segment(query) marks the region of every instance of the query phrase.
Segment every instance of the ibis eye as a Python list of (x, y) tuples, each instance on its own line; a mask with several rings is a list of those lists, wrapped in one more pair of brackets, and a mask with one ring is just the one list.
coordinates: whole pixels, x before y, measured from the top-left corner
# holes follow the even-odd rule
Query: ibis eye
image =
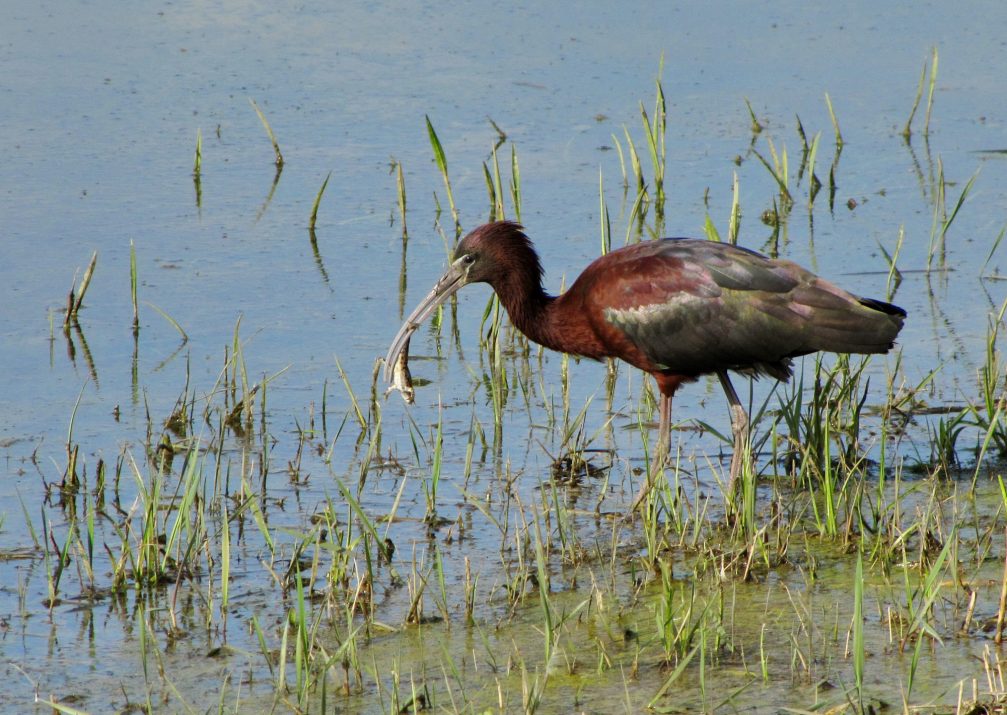
[(470, 254), (467, 254), (462, 257), (463, 263), (470, 265), (474, 263), (476, 259), (474, 255)]

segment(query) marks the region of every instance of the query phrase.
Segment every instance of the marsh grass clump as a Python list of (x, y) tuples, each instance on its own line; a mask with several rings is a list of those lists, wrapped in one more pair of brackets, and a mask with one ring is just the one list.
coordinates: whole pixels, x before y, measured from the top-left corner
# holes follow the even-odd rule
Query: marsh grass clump
[(945, 196), (947, 184), (942, 160), (938, 156), (933, 205), (933, 215), (927, 259), (927, 271), (931, 270), (936, 256), (938, 260), (938, 266), (940, 270), (946, 270), (947, 264), (947, 253), (946, 240), (949, 230), (971, 191), (978, 172), (967, 181), (949, 215)]
[[(936, 47), (933, 47), (931, 58), (924, 125), (922, 132), (925, 139), (929, 139), (929, 129), (937, 77), (939, 55)], [(914, 100), (907, 120), (901, 132), (907, 143), (911, 140), (912, 132), (912, 124), (922, 98), (924, 85), (927, 77), (927, 64), (924, 62)]]
[[(746, 105), (753, 122), (759, 127), (752, 135), (748, 151), (766, 170), (775, 184), (777, 195), (772, 198), (772, 206), (761, 213), (762, 222), (774, 230), (765, 250), (772, 256), (776, 256), (779, 231), (785, 228), (799, 195), (798, 190), (802, 183), (806, 185), (807, 205), (809, 216), (813, 213), (816, 199), (824, 185), (818, 173), (822, 131), (817, 131), (811, 138), (798, 114), (796, 118), (796, 134), (801, 146), (801, 153), (799, 162), (790, 162), (785, 143), (778, 148), (771, 132), (766, 131), (766, 127), (758, 123), (750, 104), (746, 99)], [(828, 174), (829, 210), (833, 211), (837, 189), (836, 174), (844, 143), (837, 116), (828, 93), (825, 93), (825, 100), (833, 130), (835, 150)], [(736, 227), (736, 202), (732, 206), (731, 225)], [(767, 147), (764, 151), (756, 147), (763, 139)]]
[(982, 444), (977, 460), (981, 460), (988, 447), (994, 447), (998, 452), (1001, 459), (1007, 458), (1007, 388), (1007, 365), (998, 347), (998, 339), (1007, 309), (1007, 299), (996, 313), (990, 316), (985, 345), (984, 359), (978, 371), (979, 383), (979, 404), (972, 407), (970, 411), (974, 419), (975, 424), (983, 434)]
[[(623, 125), (623, 139), (627, 145), (625, 153), (620, 138), (613, 133), (612, 138), (618, 154), (624, 189), (629, 189), (630, 185), (625, 159), (628, 152), (631, 173), (634, 178), (634, 200), (627, 222), (626, 244), (630, 242), (634, 230), (638, 237), (645, 232), (656, 238), (663, 233), (666, 196), (666, 152), (667, 106), (661, 78), (663, 71), (663, 62), (655, 83), (654, 111), (650, 115), (642, 101), (639, 105), (639, 112), (647, 154), (651, 161), (652, 174), (648, 182), (638, 148), (628, 125)], [(606, 231), (610, 233), (608, 210), (603, 197), (603, 185), (599, 174), (601, 201), (601, 218), (603, 230), (603, 254), (610, 248), (610, 239), (605, 238)], [(647, 226), (646, 217), (650, 208), (654, 209), (654, 226)]]

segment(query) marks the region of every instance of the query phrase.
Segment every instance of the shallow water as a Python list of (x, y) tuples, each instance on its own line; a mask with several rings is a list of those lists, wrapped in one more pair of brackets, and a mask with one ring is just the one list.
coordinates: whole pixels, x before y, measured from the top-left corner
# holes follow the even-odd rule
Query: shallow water
[[(498, 137), (488, 118), (508, 134), (499, 159), (506, 169), (513, 148), (520, 162), (523, 221), (541, 251), (549, 290), (559, 291), (599, 252), (599, 171), (617, 245), (623, 241), (634, 190), (625, 193), (614, 139), (628, 126), (647, 166), (637, 103), (651, 108), (660, 59), (668, 105), (666, 235), (702, 235), (707, 212), (725, 234), (735, 171), (740, 184), (743, 246), (770, 251), (771, 229), (759, 221), (778, 189), (752, 153), (746, 97), (766, 127), (754, 146), (765, 156), (786, 146), (793, 174), (800, 154), (795, 114), (811, 136), (821, 131), (818, 168), (823, 181), (836, 152), (824, 93), (832, 100), (845, 142), (835, 172), (838, 189), (830, 212), (825, 189), (809, 210), (805, 183), (778, 241), (779, 252), (862, 294), (885, 298), (889, 254), (906, 231), (898, 262), (904, 278), (891, 299), (908, 310), (899, 378), (914, 386), (940, 366), (923, 399), (934, 407), (975, 402), (989, 319), (1004, 301), (1004, 247), (989, 255), (1007, 219), (1007, 166), (1000, 36), (1007, 10), (992, 1), (967, 13), (943, 3), (882, 10), (869, 6), (696, 7), (629, 12), (611, 7), (478, 9), (440, 4), (286, 9), (258, 3), (217, 6), (181, 2), (134, 10), (111, 3), (9, 8), (1, 11), (5, 161), (0, 164), (0, 213), (4, 218), (0, 359), (7, 375), (0, 400), (0, 620), (7, 681), (0, 708), (22, 712), (38, 690), (95, 712), (140, 701), (152, 689), (166, 711), (184, 709), (170, 686), (144, 687), (137, 625), (149, 617), (169, 679), (195, 709), (274, 692), (249, 620), (256, 615), (276, 649), (286, 606), (261, 563), (271, 558), (249, 515), (235, 534), (231, 618), (224, 626), (197, 595), (218, 575), (198, 574), (186, 625), (172, 625), (162, 610), (175, 585), (150, 595), (77, 599), (88, 579), (73, 568), (64, 573), (60, 606), (47, 610), (47, 566), (37, 546), (47, 522), (61, 548), (70, 520), (44, 490), (64, 476), (68, 428), (92, 485), (98, 462), (123, 462), (122, 509), (135, 509), (131, 454), (143, 472), (149, 418), (155, 443), (183, 391), (222, 410), (218, 378), (238, 328), (250, 383), (283, 371), (267, 388), (266, 415), (247, 442), (226, 433), (221, 472), (206, 496), (237, 492), (241, 475), (254, 476), (284, 555), (330, 499), (349, 520), (335, 481), (355, 487), (369, 442), (360, 443), (336, 358), (358, 398), (367, 403), (374, 368), (406, 311), (425, 294), (445, 263), (445, 244), (434, 222), (450, 235), (452, 220), (423, 122), (429, 115), (445, 148), (462, 225), (468, 230), (488, 218), (483, 168)], [(622, 366), (608, 406), (605, 366), (571, 361), (569, 402), (575, 416), (587, 402), (586, 434), (597, 432), (608, 481), (556, 496), (547, 485), (551, 457), (561, 450), (562, 360), (553, 354), (511, 361), (512, 388), (494, 450), (493, 411), (477, 337), (488, 288), (471, 288), (459, 297), (456, 340), (424, 328), (413, 340), (413, 374), (429, 381), (409, 409), (395, 396), (384, 402), (379, 456), (393, 455), (402, 468), (371, 469), (358, 499), (371, 516), (389, 513), (401, 486), (400, 520), (387, 526), (401, 574), (430, 565), (434, 546), (443, 555), (447, 610), (458, 620), (466, 556), (483, 576), (476, 620), (491, 636), (490, 650), (534, 660), (542, 650), (535, 596), (512, 612), (502, 588), (521, 549), (500, 552), (501, 538), (529, 538), (515, 511), (490, 512), (510, 526), (506, 537), (462, 492), (501, 507), (509, 496), (541, 512), (574, 499), (575, 531), (588, 551), (611, 540), (611, 526), (593, 511), (620, 512), (633, 494), (643, 460), (637, 413), (642, 376)], [(373, 682), (389, 683), (390, 659), (442, 669), (440, 641), (464, 664), (478, 636), (466, 628), (437, 626), (374, 638), (364, 661), (378, 669), (346, 707), (385, 711)], [(659, 689), (664, 672), (651, 666), (627, 696), (621, 671), (547, 685), (543, 710), (562, 711), (576, 691), (596, 710), (636, 709)], [(976, 673), (982, 638), (951, 638), (923, 661), (935, 694)], [(938, 160), (947, 179), (949, 213), (972, 174), (979, 175), (946, 237), (946, 271), (926, 272)], [(710, 466), (726, 450), (711, 431), (679, 431), (692, 499), (719, 490)], [(921, 136), (922, 108), (911, 145), (900, 137), (923, 65), (936, 44), (941, 56), (929, 140)], [(719, 386), (702, 380), (676, 397), (676, 418), (729, 428)], [(437, 513), (459, 524), (426, 539), (424, 483), (439, 417), (445, 437)], [(521, 703), (522, 678), (505, 668), (477, 682), (471, 708)], [(770, 694), (748, 688), (735, 703), (809, 706), (817, 683), (774, 680)], [(95, 249), (100, 256), (77, 328), (61, 331), (66, 294)], [(894, 449), (907, 462), (929, 460), (929, 436), (942, 415), (917, 415)], [(555, 577), (564, 602), (581, 603), (602, 561)], [(400, 627), (410, 606), (407, 587), (385, 593), (376, 619)], [(403, 256), (392, 158), (405, 168), (410, 240)], [(276, 133), (287, 163), (277, 177), (269, 142), (248, 100), (259, 103)], [(140, 336), (131, 333), (129, 242), (137, 249)], [(462, 477), (473, 419), (487, 434), (467, 480)], [(871, 362), (871, 391), (880, 403), (894, 356)], [(306, 223), (317, 191), (331, 170), (312, 245)], [(712, 707), (688, 670), (680, 702)], [(826, 585), (816, 597), (827, 611), (848, 597)], [(112, 519), (98, 521), (99, 540), (117, 553)], [(197, 129), (203, 137), (200, 186), (191, 177)], [(109, 557), (96, 549), (98, 588), (108, 588)], [(630, 618), (653, 619), (651, 600), (623, 607)], [(219, 425), (212, 422), (196, 434), (213, 456)], [(898, 657), (877, 670), (879, 683), (908, 666)], [(226, 640), (241, 657), (203, 658)], [(980, 435), (969, 429), (960, 441), (965, 463)], [(751, 597), (793, 609), (778, 590)], [(851, 581), (852, 562), (836, 559), (840, 584)], [(638, 532), (622, 535), (627, 554), (642, 548)], [(756, 384), (753, 403), (761, 403), (771, 386)], [(154, 305), (185, 329), (186, 343)], [(299, 456), (298, 434), (316, 429)], [(752, 646), (757, 628), (737, 639)]]

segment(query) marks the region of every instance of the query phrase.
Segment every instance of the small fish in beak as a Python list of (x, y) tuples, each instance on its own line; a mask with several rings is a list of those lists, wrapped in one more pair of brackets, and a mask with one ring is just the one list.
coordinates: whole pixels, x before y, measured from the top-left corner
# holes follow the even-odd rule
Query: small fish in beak
[(391, 386), (388, 391), (397, 390), (401, 391), (407, 404), (413, 404), (414, 393), (408, 366), (408, 347), (411, 336), (428, 317), (451, 296), (468, 282), (467, 278), (468, 258), (463, 256), (453, 262), (431, 291), (406, 319), (393, 340), (385, 359), (384, 378)]
[(397, 390), (401, 393), (406, 404), (413, 404), (415, 399), (415, 393), (408, 364), (409, 334), (407, 336), (404, 343), (401, 348), (392, 370), (391, 384), (384, 393), (386, 398), (392, 392)]

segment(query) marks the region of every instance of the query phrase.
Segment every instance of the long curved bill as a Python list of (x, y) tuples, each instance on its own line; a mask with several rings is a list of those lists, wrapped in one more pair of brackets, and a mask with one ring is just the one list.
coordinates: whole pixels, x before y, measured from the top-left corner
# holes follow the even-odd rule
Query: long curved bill
[(395, 336), (385, 358), (384, 381), (396, 385), (395, 372), (401, 356), (407, 351), (411, 335), (439, 306), (466, 284), (466, 273), (459, 261), (455, 261), (437, 282), (429, 294), (421, 301), (407, 318)]

